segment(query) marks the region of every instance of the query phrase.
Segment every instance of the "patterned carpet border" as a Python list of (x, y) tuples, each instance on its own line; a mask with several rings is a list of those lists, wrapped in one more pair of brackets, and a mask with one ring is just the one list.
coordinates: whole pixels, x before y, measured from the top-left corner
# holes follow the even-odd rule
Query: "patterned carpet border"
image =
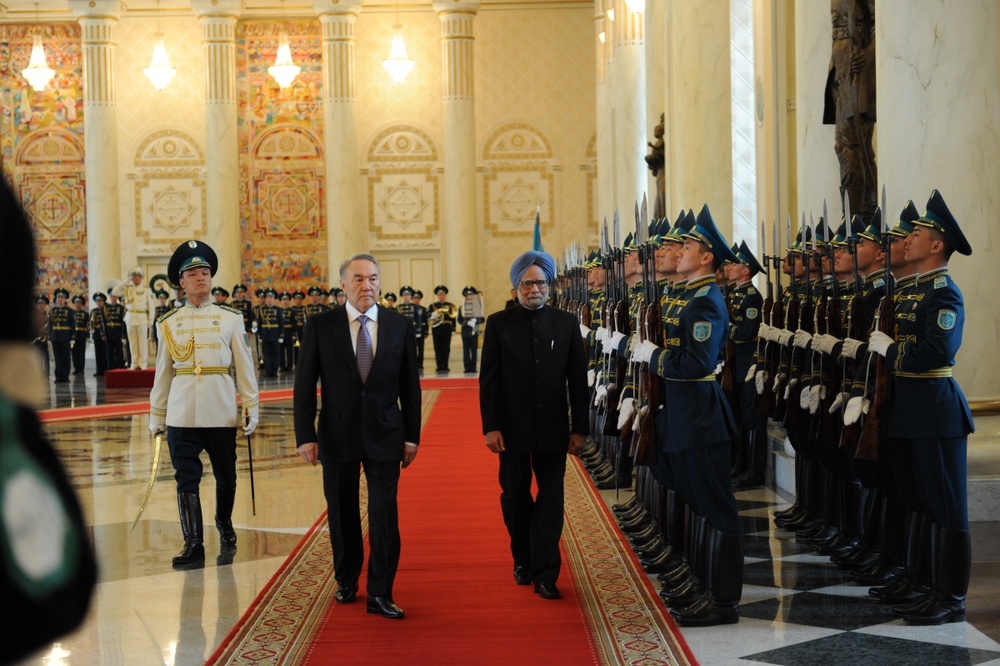
[(565, 503), (566, 521), (563, 533), (563, 545), (578, 594), (602, 664), (698, 664), (673, 620), (669, 616), (631, 550), (625, 545), (604, 504), (578, 460), (571, 457), (565, 481)]

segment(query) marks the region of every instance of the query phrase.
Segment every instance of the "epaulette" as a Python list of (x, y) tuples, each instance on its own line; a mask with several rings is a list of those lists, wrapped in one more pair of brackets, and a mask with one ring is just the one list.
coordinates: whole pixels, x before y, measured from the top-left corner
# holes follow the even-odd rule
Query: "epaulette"
[(753, 295), (757, 293), (756, 288), (752, 285), (750, 285), (747, 290), (747, 294), (749, 295)]
[(697, 290), (693, 297), (699, 297), (708, 294), (710, 290), (710, 286), (706, 285)]
[[(918, 281), (919, 284), (923, 284), (932, 280), (934, 280), (934, 288), (940, 288), (946, 285), (948, 272), (946, 266), (933, 271), (920, 275)], [(939, 285), (939, 280), (944, 281)]]
[(227, 304), (220, 304), (219, 306), (220, 308), (241, 316), (244, 314), (239, 310)]
[(162, 315), (157, 319), (157, 323), (163, 322), (170, 317), (180, 311), (180, 308), (173, 308)]

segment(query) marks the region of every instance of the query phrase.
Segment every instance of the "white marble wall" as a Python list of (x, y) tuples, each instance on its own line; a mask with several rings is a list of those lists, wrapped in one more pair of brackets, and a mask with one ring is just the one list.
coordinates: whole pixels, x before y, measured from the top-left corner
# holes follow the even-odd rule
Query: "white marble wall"
[(842, 200), (839, 189), (840, 179), (839, 166), (834, 145), (834, 126), (822, 124), (825, 89), (832, 49), (832, 27), (829, 2), (810, 1), (795, 3), (795, 44), (797, 140), (797, 183), (799, 211), (792, 211), (793, 225), (797, 225), (803, 212), (813, 211), (817, 218), (821, 213), (823, 201), (826, 200), (832, 216), (841, 207), (836, 203)]
[[(665, 113), (666, 85), (665, 71), (666, 67), (666, 41), (663, 37), (665, 25), (666, 4), (661, 2), (647, 2), (645, 8), (644, 24), (645, 36), (645, 50), (646, 122), (647, 142), (654, 142), (653, 128), (658, 124), (661, 113)], [(656, 179), (647, 167), (646, 173), (647, 177), (646, 186), (649, 196), (650, 216), (652, 216), (653, 206), (656, 190)], [(644, 155), (651, 151), (647, 146)], [(666, 215), (672, 219), (674, 215)]]
[(634, 209), (647, 190), (646, 164), (643, 158), (647, 145), (645, 52), (642, 13), (633, 14), (622, 0), (614, 0), (615, 19), (611, 26), (614, 52), (614, 66), (607, 74), (614, 77), (614, 95), (612, 99), (614, 132), (613, 159), (614, 163), (615, 195), (614, 203), (621, 215), (624, 230), (634, 230)]
[(670, 3), (669, 78), (671, 84), (669, 108), (671, 141), (668, 157), (668, 205), (672, 203), (672, 211), (681, 207), (698, 209), (707, 202), (725, 236), (730, 236), (733, 201), (732, 189), (730, 80), (729, 0), (692, 0)]

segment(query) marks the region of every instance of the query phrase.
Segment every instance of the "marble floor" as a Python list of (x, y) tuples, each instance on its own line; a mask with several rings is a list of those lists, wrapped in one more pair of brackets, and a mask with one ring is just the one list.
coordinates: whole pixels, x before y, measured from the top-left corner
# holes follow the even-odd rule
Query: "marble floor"
[[(45, 665), (191, 665), (205, 662), (324, 509), (319, 468), (308, 466), (292, 454), (290, 402), (263, 404), (260, 431), (253, 444), (254, 488), (250, 488), (246, 448), (238, 450), (240, 480), (234, 517), (240, 548), (231, 563), (215, 560), (220, 547), (215, 529), (206, 529), (206, 568), (192, 571), (173, 571), (169, 561), (181, 546), (171, 468), (165, 452), (147, 508), (133, 531), (129, 530), (149, 477), (153, 453), (145, 415), (49, 424), (46, 431), (66, 466), (79, 495), (100, 564), (100, 580), (90, 612), (82, 628), (21, 663)], [(839, 664), (878, 661), (881, 666), (896, 664), (1000, 664), (1000, 522), (973, 525), (974, 565), (967, 623), (918, 629), (893, 618), (889, 609), (869, 600), (865, 588), (854, 587), (829, 562), (796, 544), (793, 535), (775, 529), (768, 515), (776, 508), (787, 506), (790, 500), (767, 488), (737, 494), (745, 527), (746, 572), (741, 622), (727, 627), (687, 630), (683, 634), (701, 664)], [(91, 370), (60, 385), (50, 384), (49, 403), (52, 408), (134, 402), (149, 399), (147, 390), (107, 390)], [(214, 482), (209, 472), (201, 487), (207, 524), (214, 508)], [(290, 375), (262, 382), (266, 389), (291, 387)], [(461, 367), (460, 347), (452, 350), (452, 367)], [(606, 501), (615, 502), (613, 490), (603, 492)]]

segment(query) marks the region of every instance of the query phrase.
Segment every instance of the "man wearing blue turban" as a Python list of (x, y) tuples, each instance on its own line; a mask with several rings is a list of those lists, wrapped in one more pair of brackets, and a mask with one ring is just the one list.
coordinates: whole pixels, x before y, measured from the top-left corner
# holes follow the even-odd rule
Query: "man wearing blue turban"
[[(561, 565), (559, 542), (563, 524), (563, 483), (567, 453), (578, 454), (588, 434), (587, 360), (577, 318), (570, 313), (546, 306), (549, 290), (555, 278), (555, 261), (545, 252), (529, 251), (515, 259), (510, 274), (519, 304), (493, 314), (487, 319), (483, 345), (480, 378), (481, 415), (486, 446), (499, 456), (502, 513), (510, 538), (515, 583), (522, 585), (534, 583), (535, 592), (547, 600), (560, 598), (556, 583)], [(533, 475), (538, 487), (535, 497), (531, 492)]]

